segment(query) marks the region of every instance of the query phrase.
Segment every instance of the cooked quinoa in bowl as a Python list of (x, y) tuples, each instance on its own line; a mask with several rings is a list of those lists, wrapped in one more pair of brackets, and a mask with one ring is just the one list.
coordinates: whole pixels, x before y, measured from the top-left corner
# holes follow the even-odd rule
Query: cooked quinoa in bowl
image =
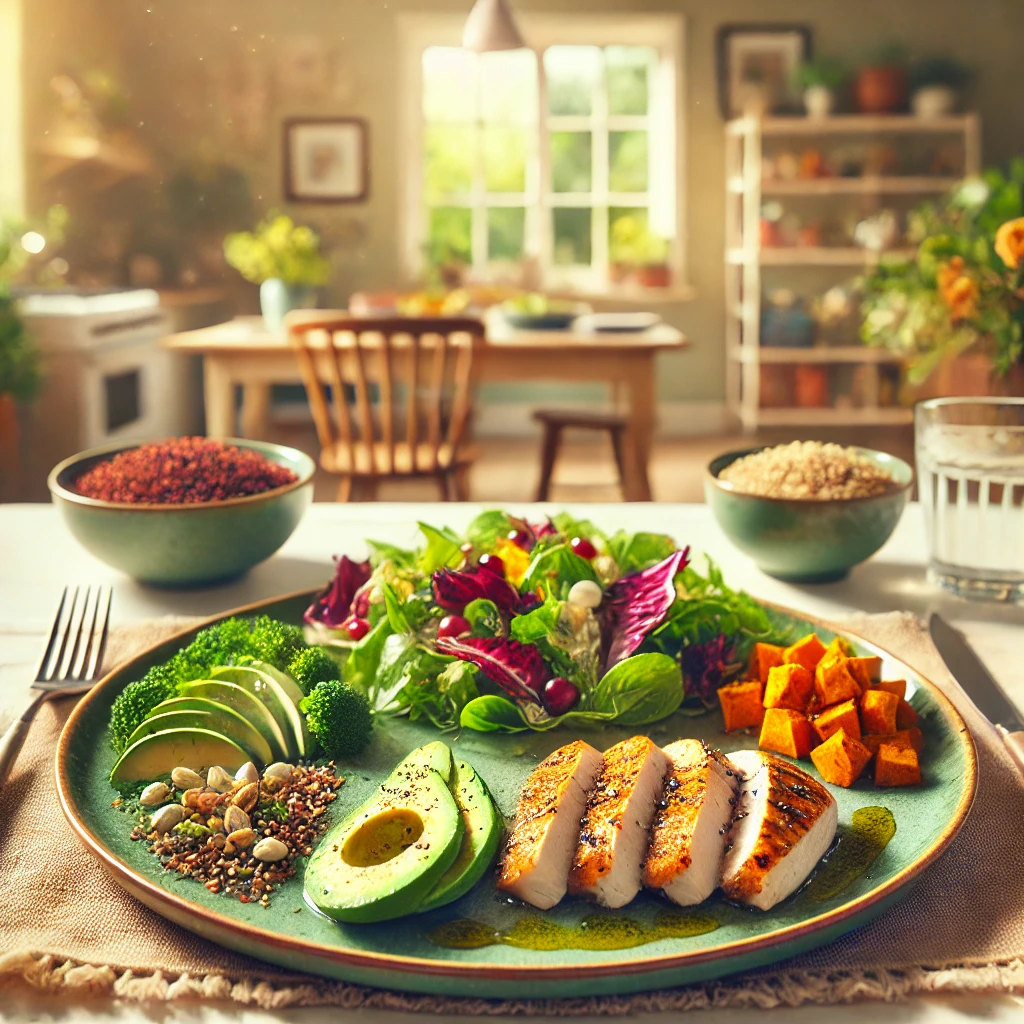
[(806, 441), (773, 447), (728, 452), (710, 461), (705, 472), (705, 498), (719, 526), (736, 547), (751, 557), (764, 573), (792, 582), (826, 582), (844, 577), (851, 567), (869, 558), (889, 539), (905, 507), (913, 481), (913, 471), (907, 463), (884, 452)]
[(719, 480), (746, 494), (778, 499), (826, 501), (876, 497), (890, 492), (898, 487), (890, 471), (851, 447), (815, 441), (795, 441), (791, 443), (760, 450), (744, 456), (726, 466), (718, 474)]

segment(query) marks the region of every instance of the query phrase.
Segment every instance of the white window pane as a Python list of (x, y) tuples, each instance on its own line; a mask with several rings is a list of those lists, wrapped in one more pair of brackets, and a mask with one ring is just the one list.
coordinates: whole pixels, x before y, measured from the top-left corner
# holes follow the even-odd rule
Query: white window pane
[(644, 115), (648, 113), (648, 102), (649, 72), (655, 65), (657, 54), (652, 48), (632, 46), (609, 46), (605, 50), (609, 113), (613, 115)]
[(586, 115), (592, 112), (594, 95), (601, 81), (603, 60), (601, 50), (592, 46), (552, 46), (544, 52), (544, 64), (547, 87), (549, 113), (553, 115)]
[(590, 265), (592, 258), (592, 211), (587, 208), (556, 208), (552, 210), (553, 217), (554, 261), (555, 265)]
[(535, 123), (538, 115), (537, 59), (534, 51), (521, 50), (487, 53), (480, 55), (480, 109), (484, 120), (517, 123)]
[(424, 179), (426, 199), (429, 204), (439, 203), (447, 195), (468, 193), (472, 187), (475, 161), (477, 130), (472, 126), (448, 125), (428, 125), (424, 132), (425, 149), (424, 162)]
[(487, 211), (488, 243), (488, 260), (493, 261), (519, 261), (524, 253), (526, 213), (525, 208), (519, 208), (492, 208)]
[(475, 120), (476, 54), (458, 47), (445, 47), (435, 46), (426, 48), (423, 53), (423, 112), (427, 121), (470, 121)]
[(550, 137), (550, 155), (552, 186), (552, 191), (561, 193), (568, 192), (587, 192), (591, 191), (592, 173), (592, 135), (588, 132), (551, 132)]
[(520, 193), (526, 191), (526, 168), (528, 139), (526, 129), (485, 126), (483, 130), (483, 149), (485, 184), (487, 192), (509, 192)]
[(609, 133), (609, 189), (613, 192), (646, 192), (648, 187), (648, 133), (644, 131), (619, 131)]

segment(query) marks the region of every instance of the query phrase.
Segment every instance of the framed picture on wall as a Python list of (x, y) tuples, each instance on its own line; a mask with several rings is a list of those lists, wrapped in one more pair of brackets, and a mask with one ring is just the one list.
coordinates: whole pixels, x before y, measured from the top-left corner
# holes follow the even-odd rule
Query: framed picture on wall
[(364, 120), (356, 118), (289, 119), (284, 126), (284, 191), (287, 199), (296, 202), (345, 203), (365, 201), (369, 193), (369, 171), (368, 126)]
[(729, 119), (749, 114), (777, 114), (802, 111), (796, 76), (800, 64), (810, 58), (812, 46), (811, 32), (808, 26), (784, 24), (736, 24), (720, 26), (717, 33), (717, 73), (720, 108), (724, 118)]

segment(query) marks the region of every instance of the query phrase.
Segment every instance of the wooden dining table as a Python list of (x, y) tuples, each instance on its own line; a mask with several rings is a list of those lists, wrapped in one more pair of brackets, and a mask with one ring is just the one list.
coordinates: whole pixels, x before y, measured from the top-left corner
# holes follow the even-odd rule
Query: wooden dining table
[[(606, 384), (614, 399), (621, 397), (622, 409), (635, 440), (638, 460), (644, 471), (648, 467), (655, 423), (656, 389), (656, 358), (659, 352), (685, 350), (690, 343), (678, 329), (663, 323), (643, 331), (623, 333), (590, 331), (575, 329), (539, 331), (514, 329), (498, 314), (485, 318), (487, 343), (481, 348), (476, 375), (478, 382), (499, 383), (530, 381)], [(271, 385), (300, 383), (298, 363), (284, 333), (269, 331), (259, 316), (240, 316), (228, 322), (170, 335), (162, 343), (171, 350), (203, 357), (206, 427), (209, 436), (266, 438), (269, 424)], [(236, 388), (240, 388), (243, 396), (239, 423)]]

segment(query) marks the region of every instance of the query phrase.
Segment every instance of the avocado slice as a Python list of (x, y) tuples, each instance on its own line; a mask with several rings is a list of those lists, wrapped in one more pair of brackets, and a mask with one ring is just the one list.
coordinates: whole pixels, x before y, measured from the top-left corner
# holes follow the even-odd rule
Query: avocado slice
[(326, 834), (308, 862), (304, 881), (307, 898), (323, 913), (336, 920), (348, 922), (375, 922), (401, 917), (414, 911), (425, 894), (431, 891), (458, 854), (464, 829), (463, 820), (447, 782), (451, 774), (451, 753), (443, 743), (435, 742), (415, 751), (398, 765), (375, 795)]
[(269, 744), (274, 759), (285, 759), (289, 757), (289, 744), (276, 718), (262, 701), (247, 689), (227, 680), (200, 680), (181, 685), (178, 690), (182, 696), (209, 700), (227, 707), (237, 712), (248, 720)]
[(428, 894), (418, 908), (420, 912), (431, 910), (451, 902), (468, 892), (484, 875), (493, 863), (504, 831), (504, 823), (492, 800), (483, 780), (467, 762), (457, 760), (451, 786), (454, 798), (462, 816), (465, 828), (458, 853), (453, 863)]
[(112, 783), (157, 779), (168, 775), (177, 767), (188, 767), (200, 774), (216, 764), (233, 773), (250, 759), (250, 755), (236, 743), (213, 731), (197, 728), (177, 728), (144, 736), (126, 750), (115, 765), (109, 778)]
[(221, 734), (239, 745), (250, 754), (250, 759), (259, 764), (265, 765), (271, 762), (273, 755), (268, 743), (248, 720), (231, 709), (207, 700), (209, 707), (200, 709), (166, 708), (162, 710), (160, 705), (144, 720), (128, 739), (126, 747), (146, 735), (174, 728), (202, 728)]
[[(307, 756), (312, 752), (304, 717), (299, 711), (287, 688), (265, 669), (270, 667), (258, 662), (242, 666), (221, 666), (211, 670), (211, 677), (216, 680), (224, 680), (238, 685), (258, 698), (269, 710), (278, 724), (286, 741), (288, 758), (295, 759)], [(296, 684), (289, 680), (301, 700), (302, 695)]]

